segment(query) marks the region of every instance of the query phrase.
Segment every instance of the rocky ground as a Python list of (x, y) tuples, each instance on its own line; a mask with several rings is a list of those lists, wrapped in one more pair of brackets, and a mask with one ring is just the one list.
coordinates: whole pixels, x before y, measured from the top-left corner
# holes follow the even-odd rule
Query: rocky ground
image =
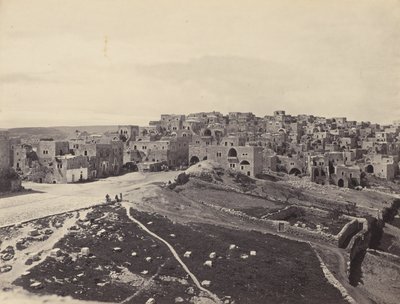
[[(203, 291), (199, 290), (171, 253), (167, 246), (144, 231), (129, 219), (124, 208), (117, 204), (101, 206), (79, 212), (72, 212), (2, 229), (1, 233), (2, 245), (2, 286), (13, 289), (11, 283), (35, 294), (66, 296), (80, 300), (133, 303), (145, 303), (153, 298), (158, 303), (214, 303)], [(156, 214), (143, 213), (130, 208), (130, 214), (155, 233), (169, 242), (203, 286), (215, 293), (223, 303), (319, 303), (323, 300), (327, 303), (344, 303), (339, 292), (327, 282), (323, 275), (317, 259), (308, 245), (254, 232), (250, 233), (211, 225), (182, 225)]]

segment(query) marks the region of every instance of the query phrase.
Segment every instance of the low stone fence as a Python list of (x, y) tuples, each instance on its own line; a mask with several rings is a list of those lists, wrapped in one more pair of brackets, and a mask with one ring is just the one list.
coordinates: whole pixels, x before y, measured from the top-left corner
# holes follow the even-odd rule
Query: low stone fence
[(367, 249), (367, 253), (369, 253), (380, 257), (383, 258), (388, 261), (399, 265), (400, 267), (400, 257), (396, 255), (389, 253), (376, 250), (372, 249)]
[(235, 216), (239, 217), (247, 221), (260, 224), (265, 227), (272, 230), (276, 231), (278, 233), (287, 234), (299, 237), (321, 241), (327, 242), (336, 245), (337, 241), (336, 236), (327, 233), (322, 231), (316, 230), (312, 230), (308, 228), (304, 228), (300, 227), (292, 226), (289, 222), (285, 221), (266, 219), (261, 219), (254, 217), (248, 215), (240, 211), (228, 208), (217, 206), (209, 203), (201, 202), (202, 204), (222, 212)]

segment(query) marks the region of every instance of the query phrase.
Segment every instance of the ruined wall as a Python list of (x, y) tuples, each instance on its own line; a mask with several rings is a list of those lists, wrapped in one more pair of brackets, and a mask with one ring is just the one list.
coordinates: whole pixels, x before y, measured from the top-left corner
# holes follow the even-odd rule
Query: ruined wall
[(347, 251), (349, 252), (349, 256), (350, 262), (351, 263), (357, 255), (361, 252), (366, 250), (369, 246), (369, 245), (371, 238), (371, 234), (369, 230), (367, 230), (363, 229), (354, 235), (350, 241), (347, 247)]
[(4, 170), (7, 170), (10, 166), (10, 146), (8, 132), (0, 132), (0, 172)]
[(356, 219), (353, 219), (351, 222), (347, 223), (337, 235), (337, 244), (339, 248), (346, 248), (349, 243), (349, 238), (353, 235), (358, 232), (362, 229), (362, 223), (360, 228), (360, 222)]

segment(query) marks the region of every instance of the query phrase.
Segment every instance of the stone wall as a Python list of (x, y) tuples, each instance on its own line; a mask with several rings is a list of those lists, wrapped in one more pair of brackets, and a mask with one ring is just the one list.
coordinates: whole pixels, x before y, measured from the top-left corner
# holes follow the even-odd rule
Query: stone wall
[(9, 169), (10, 165), (10, 148), (9, 137), (7, 132), (0, 132), (0, 171), (4, 170)]
[(360, 231), (362, 228), (362, 223), (360, 228), (360, 222), (356, 219), (353, 219), (351, 222), (347, 223), (337, 235), (337, 239), (338, 243), (337, 244), (339, 248), (346, 248), (349, 243), (349, 238), (353, 235)]

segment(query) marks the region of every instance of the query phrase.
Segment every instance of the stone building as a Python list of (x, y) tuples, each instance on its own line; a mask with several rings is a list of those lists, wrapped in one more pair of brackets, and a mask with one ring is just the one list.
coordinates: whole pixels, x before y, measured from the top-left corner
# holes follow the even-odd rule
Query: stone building
[(120, 125), (119, 127), (118, 125), (118, 130), (117, 132), (120, 140), (123, 142), (135, 141), (137, 136), (139, 135), (139, 127), (134, 125)]
[(184, 166), (188, 164), (189, 149), (189, 145), (190, 137), (179, 137), (164, 137), (159, 140), (155, 141), (147, 140), (143, 140), (131, 142), (129, 148), (131, 154), (138, 152), (143, 156), (140, 162), (164, 162), (170, 167), (177, 167)]
[(379, 154), (370, 154), (365, 156), (365, 161), (364, 172), (374, 175), (374, 176), (388, 180), (392, 180), (399, 172), (399, 165), (398, 167), (399, 157), (397, 156), (391, 156)]
[(73, 151), (74, 155), (86, 157), (88, 162), (88, 179), (101, 178), (118, 175), (121, 173), (123, 165), (124, 157), (124, 143), (119, 140), (107, 140), (102, 142), (84, 142), (74, 145)]
[(47, 162), (47, 161), (52, 159), (57, 156), (59, 156), (66, 155), (70, 153), (69, 148), (69, 142), (67, 141), (56, 141), (52, 139), (41, 139), (38, 144), (37, 153), (37, 155), (40, 161), (42, 161)]
[[(202, 159), (208, 159), (218, 163), (225, 168), (240, 172), (253, 177), (263, 172), (263, 147), (247, 146), (236, 146), (214, 145), (200, 147), (192, 146), (189, 147), (189, 155), (191, 155), (191, 162), (195, 157), (198, 161), (203, 155), (207, 155)], [(198, 157), (192, 149), (194, 148), (197, 152), (201, 153)]]

